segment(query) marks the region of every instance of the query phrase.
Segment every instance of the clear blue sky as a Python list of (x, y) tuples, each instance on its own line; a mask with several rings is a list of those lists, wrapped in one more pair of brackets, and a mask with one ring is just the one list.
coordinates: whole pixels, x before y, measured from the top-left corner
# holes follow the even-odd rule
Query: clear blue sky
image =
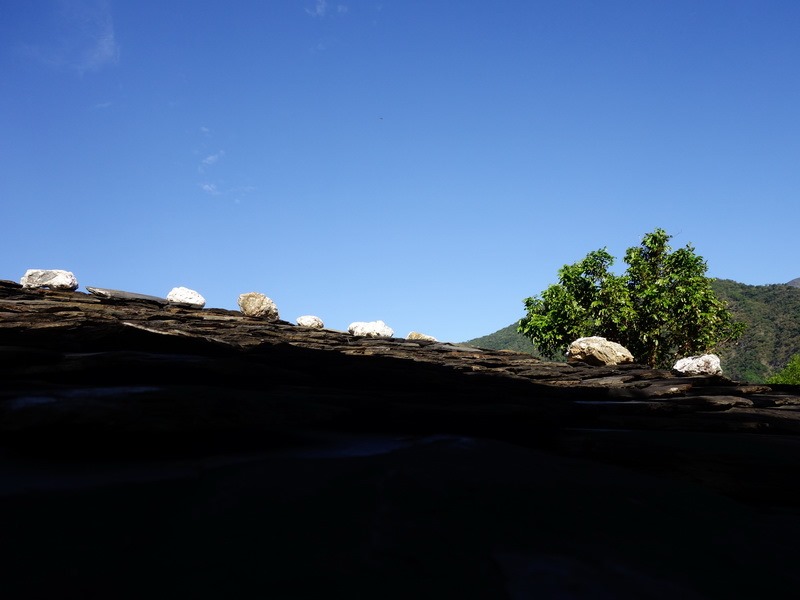
[(800, 276), (796, 243), (800, 219), (800, 1), (598, 0), (575, 1), (299, 0), (182, 1), (166, 0), (0, 0), (0, 279), (18, 280), (27, 268), (72, 269), (81, 284), (163, 295), (179, 284), (200, 291), (211, 307), (236, 308), (237, 294), (259, 290), (275, 300), (284, 320), (313, 313), (338, 330), (357, 320), (384, 320), (402, 337), (413, 329), (455, 342), (490, 333), (522, 317), (522, 301), (555, 281), (557, 268), (605, 245), (617, 258), (657, 226), (674, 235), (674, 248), (690, 242), (709, 263), (709, 275), (750, 284), (782, 283)]

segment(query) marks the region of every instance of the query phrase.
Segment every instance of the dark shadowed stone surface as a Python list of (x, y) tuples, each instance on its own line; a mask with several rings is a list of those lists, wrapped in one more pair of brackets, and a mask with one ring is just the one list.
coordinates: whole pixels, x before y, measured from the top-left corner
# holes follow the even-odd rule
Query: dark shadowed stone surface
[(797, 387), (750, 385), (717, 377), (680, 377), (635, 365), (600, 367), (541, 362), (526, 355), (396, 338), (374, 339), (245, 318), (236, 311), (183, 309), (140, 299), (20, 288), (11, 282), (0, 282), (0, 539), (3, 598), (204, 597), (335, 598), (794, 598), (799, 585), (800, 495), (799, 391)]

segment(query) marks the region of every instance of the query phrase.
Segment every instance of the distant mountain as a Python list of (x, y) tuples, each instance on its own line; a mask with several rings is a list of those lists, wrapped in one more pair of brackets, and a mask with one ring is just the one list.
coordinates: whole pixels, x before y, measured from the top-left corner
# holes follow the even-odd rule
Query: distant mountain
[[(728, 302), (730, 308), (736, 319), (747, 323), (747, 328), (742, 337), (735, 345), (720, 349), (719, 353), (725, 373), (729, 378), (756, 383), (763, 382), (771, 375), (785, 366), (793, 354), (800, 353), (800, 277), (782, 285), (751, 286), (730, 280), (714, 280), (711, 285), (718, 297)], [(491, 334), (470, 340), (466, 344), (489, 349), (508, 349), (540, 356), (535, 347), (527, 338), (516, 332), (516, 322)]]
[(491, 334), (470, 340), (464, 343), (475, 347), (497, 350), (511, 350), (523, 353), (529, 353), (537, 357), (541, 358), (540, 354), (530, 339), (516, 332), (517, 323), (514, 323)]

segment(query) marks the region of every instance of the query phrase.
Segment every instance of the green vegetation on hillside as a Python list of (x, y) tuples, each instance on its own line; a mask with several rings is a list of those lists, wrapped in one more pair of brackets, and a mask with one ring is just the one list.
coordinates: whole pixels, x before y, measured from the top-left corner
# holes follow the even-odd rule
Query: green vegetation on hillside
[(783, 384), (800, 385), (800, 354), (795, 354), (792, 357), (786, 367), (768, 379), (768, 383), (779, 384)]
[(528, 353), (538, 358), (542, 358), (541, 354), (530, 339), (517, 332), (517, 325), (516, 322), (491, 334), (470, 340), (464, 343), (473, 346), (487, 349), (500, 350), (510, 350), (522, 353)]
[(734, 316), (747, 324), (747, 328), (738, 343), (720, 352), (723, 368), (728, 375), (739, 380), (761, 383), (786, 365), (794, 354), (800, 353), (800, 288), (787, 285), (750, 286), (729, 280), (716, 280), (712, 285), (719, 297), (727, 301)]
[[(752, 286), (729, 280), (712, 280), (711, 285), (719, 299), (727, 301), (734, 318), (745, 323), (746, 327), (742, 337), (735, 343), (719, 352), (724, 373), (732, 379), (757, 383), (763, 383), (787, 366), (792, 356), (800, 353), (800, 287), (785, 285)], [(507, 349), (539, 355), (530, 341), (521, 334), (516, 333), (516, 323), (488, 335), (470, 340), (466, 344), (491, 349)]]

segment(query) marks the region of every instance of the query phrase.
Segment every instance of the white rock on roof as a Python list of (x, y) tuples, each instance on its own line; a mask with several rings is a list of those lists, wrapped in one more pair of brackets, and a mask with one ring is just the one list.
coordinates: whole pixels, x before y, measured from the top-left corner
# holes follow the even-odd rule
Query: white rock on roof
[(320, 329), (324, 328), (324, 323), (319, 317), (311, 315), (305, 315), (297, 318), (297, 323), (298, 325), (315, 329)]
[(196, 308), (203, 308), (205, 305), (205, 298), (197, 292), (185, 287), (174, 287), (169, 293), (166, 298), (172, 304), (176, 304)]
[(260, 318), (265, 318), (268, 320), (279, 320), (279, 314), (278, 309), (274, 301), (262, 293), (256, 292), (250, 292), (239, 295), (237, 302), (243, 315)]
[(377, 321), (367, 322), (354, 322), (349, 325), (348, 330), (352, 335), (362, 337), (371, 337), (375, 338), (382, 337), (393, 337), (394, 333), (393, 329), (387, 326), (381, 319)]
[(406, 339), (411, 340), (415, 340), (436, 342), (438, 341), (435, 337), (422, 333), (417, 332), (412, 330), (406, 337)]
[(73, 273), (69, 271), (63, 270), (28, 269), (19, 282), (25, 288), (48, 288), (56, 290), (68, 290), (73, 291), (78, 288), (79, 284)]
[(698, 375), (720, 375), (723, 373), (719, 356), (712, 354), (704, 354), (706, 355), (688, 357), (678, 360), (673, 366), (672, 371), (677, 374), (689, 376)]

